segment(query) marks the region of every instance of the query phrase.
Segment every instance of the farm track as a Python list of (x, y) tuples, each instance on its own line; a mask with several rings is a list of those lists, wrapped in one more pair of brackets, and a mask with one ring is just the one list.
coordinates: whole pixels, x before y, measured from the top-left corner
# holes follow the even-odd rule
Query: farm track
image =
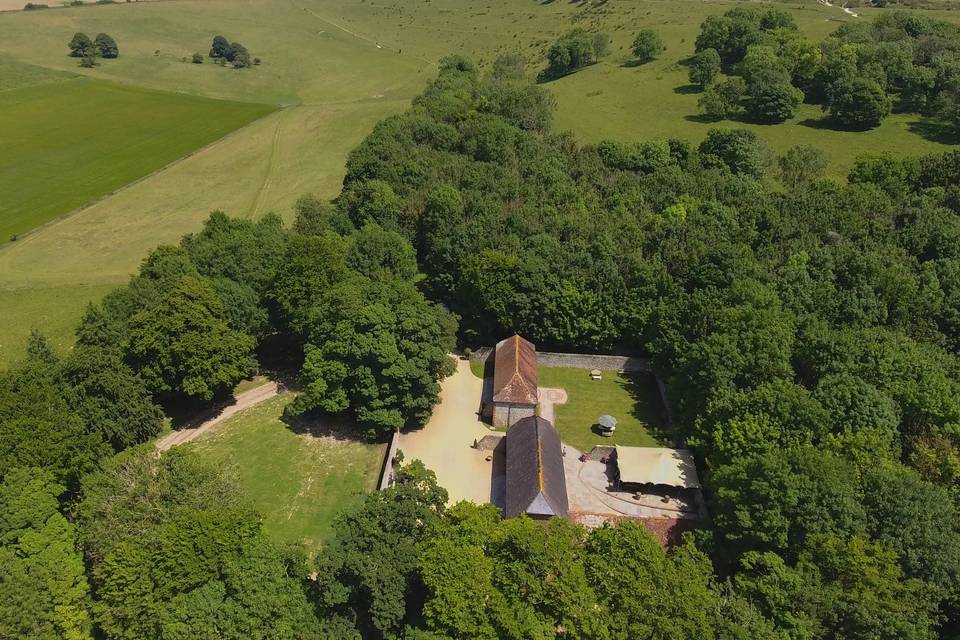
[(159, 451), (164, 451), (181, 444), (194, 440), (221, 422), (246, 409), (253, 407), (278, 395), (280, 391), (279, 385), (274, 380), (265, 384), (237, 395), (234, 403), (224, 408), (214, 416), (201, 423), (198, 427), (177, 430), (157, 440), (156, 446)]

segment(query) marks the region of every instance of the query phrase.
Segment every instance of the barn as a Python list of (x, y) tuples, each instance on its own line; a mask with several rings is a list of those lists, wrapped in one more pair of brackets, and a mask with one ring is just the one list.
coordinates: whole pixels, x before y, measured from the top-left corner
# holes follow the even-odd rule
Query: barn
[(495, 347), (492, 405), (492, 419), (494, 427), (510, 427), (523, 418), (534, 416), (538, 398), (537, 359), (535, 345), (517, 334), (499, 342)]
[(505, 438), (506, 454), (506, 480), (505, 517), (510, 518), (524, 513), (533, 518), (568, 517), (568, 501), (561, 440), (557, 431), (549, 421), (539, 416), (531, 416), (518, 421), (508, 430)]

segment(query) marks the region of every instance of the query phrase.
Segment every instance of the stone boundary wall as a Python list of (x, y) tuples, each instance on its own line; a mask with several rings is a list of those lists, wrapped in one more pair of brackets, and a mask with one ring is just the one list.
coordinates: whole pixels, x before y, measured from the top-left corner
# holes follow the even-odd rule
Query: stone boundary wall
[(548, 352), (537, 352), (537, 360), (539, 365), (546, 367), (555, 367), (578, 368), (588, 370), (597, 369), (603, 371), (616, 370), (614, 371), (649, 373), (653, 371), (649, 359), (633, 356), (621, 356), (590, 354), (562, 353)]
[(393, 466), (393, 462), (397, 451), (399, 439), (399, 432), (395, 431), (391, 439), (390, 444), (387, 450), (383, 464), (378, 485), (378, 490), (383, 490), (392, 485), (394, 481)]
[[(537, 364), (546, 367), (555, 367), (578, 368), (587, 370), (598, 369), (602, 371), (608, 371), (612, 370), (633, 373), (653, 373), (652, 365), (649, 359), (635, 356), (623, 356), (592, 354), (545, 352), (537, 351)], [(491, 347), (482, 347), (471, 353), (470, 360), (485, 362), (493, 356), (495, 350)]]

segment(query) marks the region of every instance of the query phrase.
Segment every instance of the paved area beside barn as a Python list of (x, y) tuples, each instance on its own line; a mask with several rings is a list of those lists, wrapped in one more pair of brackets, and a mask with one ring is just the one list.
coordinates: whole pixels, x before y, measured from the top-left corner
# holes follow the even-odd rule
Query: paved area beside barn
[(492, 451), (473, 449), (473, 443), (492, 433), (480, 419), (479, 412), (484, 383), (471, 372), (468, 361), (458, 359), (456, 372), (442, 382), (439, 404), (434, 408), (431, 418), (423, 428), (400, 433), (398, 447), (407, 462), (418, 458), (437, 475), (438, 481), (448, 492), (451, 504), (461, 500), (487, 504), (491, 499)]
[(623, 517), (638, 518), (698, 519), (705, 516), (700, 505), (674, 497), (665, 498), (655, 495), (641, 494), (611, 489), (613, 478), (613, 463), (606, 463), (596, 460), (579, 461), (580, 452), (567, 445), (564, 463), (570, 512), (610, 517), (614, 519)]

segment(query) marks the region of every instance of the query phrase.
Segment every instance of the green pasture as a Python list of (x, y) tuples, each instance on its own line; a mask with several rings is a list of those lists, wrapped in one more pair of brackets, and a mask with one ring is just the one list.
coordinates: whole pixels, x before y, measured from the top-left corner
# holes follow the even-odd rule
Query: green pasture
[(43, 333), (57, 352), (64, 353), (74, 344), (74, 329), (87, 304), (92, 300), (98, 300), (112, 289), (112, 285), (93, 285), (71, 284), (66, 286), (40, 287), (17, 289), (0, 289), (0, 316), (3, 322), (0, 332), (0, 370), (25, 355), (26, 342), (31, 330), (36, 329)]
[[(601, 380), (592, 380), (587, 369), (538, 367), (539, 387), (559, 387), (567, 391), (568, 403), (554, 405), (555, 425), (563, 441), (582, 451), (589, 451), (594, 445), (614, 445), (650, 447), (661, 446), (663, 441), (662, 431), (666, 426), (666, 419), (654, 377), (648, 374), (621, 374), (614, 371), (603, 371)], [(613, 415), (618, 421), (614, 436), (602, 436), (594, 427), (599, 417), (605, 414)]]
[(360, 501), (363, 494), (374, 489), (384, 454), (383, 446), (336, 438), (319, 431), (314, 434), (296, 432), (280, 419), (284, 408), (292, 399), (292, 394), (285, 394), (237, 414), (194, 443), (188, 445), (214, 464), (232, 463), (237, 467), (244, 494), (263, 516), (266, 531), (279, 542), (304, 545), (308, 552), (315, 553), (330, 536), (333, 519), (338, 511)]
[(273, 107), (248, 103), (232, 102), (154, 91), (81, 77), (34, 84), (0, 92), (0, 127), (4, 141), (0, 148), (0, 236), (4, 240), (27, 231), (125, 185), (268, 113)]

